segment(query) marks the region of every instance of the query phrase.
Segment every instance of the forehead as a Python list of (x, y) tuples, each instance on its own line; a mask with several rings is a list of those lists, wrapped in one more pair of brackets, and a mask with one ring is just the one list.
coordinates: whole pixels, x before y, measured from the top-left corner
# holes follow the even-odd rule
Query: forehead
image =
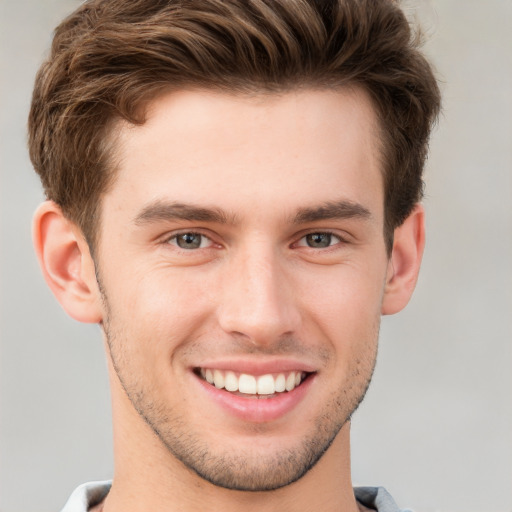
[(163, 199), (219, 207), (241, 215), (252, 212), (259, 213), (264, 209), (288, 214), (295, 209), (317, 203), (345, 199), (363, 204), (383, 204), (383, 191), (379, 152), (378, 123), (371, 101), (363, 91), (352, 89), (333, 90), (305, 90), (274, 94), (237, 95), (203, 90), (190, 90), (169, 93), (153, 101), (147, 112), (147, 121), (141, 126), (120, 124), (118, 136), (119, 167), (114, 186), (106, 195), (104, 206), (108, 209), (110, 203), (117, 203), (117, 207), (125, 210)]

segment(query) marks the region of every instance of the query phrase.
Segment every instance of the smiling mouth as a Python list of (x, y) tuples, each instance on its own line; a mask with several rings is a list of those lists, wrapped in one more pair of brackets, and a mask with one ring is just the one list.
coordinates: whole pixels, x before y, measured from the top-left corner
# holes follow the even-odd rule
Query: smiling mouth
[(202, 379), (218, 389), (222, 389), (231, 393), (248, 398), (271, 398), (292, 391), (301, 384), (311, 373), (300, 371), (294, 371), (271, 374), (266, 374), (257, 376), (244, 373), (238, 373), (216, 369), (202, 368), (195, 368), (194, 373)]

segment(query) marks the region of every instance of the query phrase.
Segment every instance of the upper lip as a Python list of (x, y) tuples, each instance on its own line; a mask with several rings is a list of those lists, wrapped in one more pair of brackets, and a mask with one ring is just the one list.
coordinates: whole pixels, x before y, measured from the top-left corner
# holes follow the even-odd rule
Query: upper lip
[(257, 376), (261, 375), (295, 371), (300, 371), (310, 373), (317, 371), (317, 368), (311, 364), (305, 362), (292, 359), (253, 360), (249, 359), (225, 359), (221, 360), (205, 361), (193, 366), (192, 368), (216, 369), (226, 371), (232, 371), (236, 373), (243, 373)]

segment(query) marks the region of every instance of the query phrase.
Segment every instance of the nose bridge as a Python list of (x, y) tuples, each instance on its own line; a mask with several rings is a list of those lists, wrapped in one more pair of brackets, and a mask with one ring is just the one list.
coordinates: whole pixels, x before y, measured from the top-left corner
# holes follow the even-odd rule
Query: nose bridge
[(299, 317), (292, 291), (293, 285), (289, 283), (278, 253), (269, 243), (258, 243), (236, 255), (224, 283), (223, 301), (220, 307), (219, 319), (221, 326), (226, 332), (242, 334), (256, 344), (266, 344), (271, 343), (286, 334), (290, 334), (296, 329)]

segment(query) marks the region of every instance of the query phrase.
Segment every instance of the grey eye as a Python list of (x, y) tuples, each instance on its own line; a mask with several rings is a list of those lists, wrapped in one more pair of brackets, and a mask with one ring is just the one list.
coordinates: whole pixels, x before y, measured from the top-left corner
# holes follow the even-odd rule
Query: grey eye
[(183, 249), (196, 249), (201, 247), (203, 240), (203, 235), (196, 233), (184, 233), (176, 236), (175, 239), (177, 246)]
[(306, 238), (306, 243), (309, 247), (316, 248), (325, 248), (330, 246), (332, 241), (332, 235), (329, 233), (313, 233), (306, 235), (305, 240)]

